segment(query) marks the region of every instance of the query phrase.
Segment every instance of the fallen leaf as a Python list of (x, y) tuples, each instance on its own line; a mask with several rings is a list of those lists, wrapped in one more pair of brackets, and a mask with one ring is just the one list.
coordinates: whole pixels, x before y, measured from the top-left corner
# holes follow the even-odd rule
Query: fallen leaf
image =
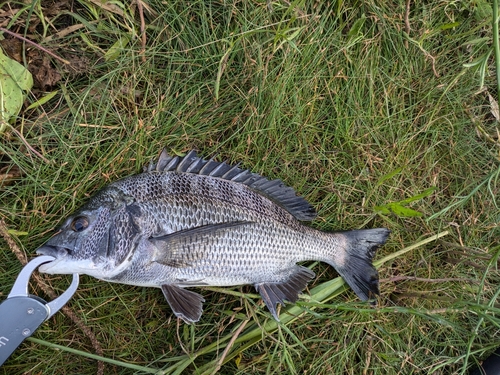
[(488, 96), (490, 103), (491, 108), (491, 112), (497, 121), (497, 122), (500, 121), (500, 114), (499, 107), (498, 103), (488, 91)]
[(31, 50), (30, 53), (30, 58), (29, 69), (32, 73), (35, 81), (35, 87), (45, 91), (47, 90), (47, 88), (55, 86), (60, 80), (61, 76), (57, 70), (52, 67), (49, 57), (37, 50)]

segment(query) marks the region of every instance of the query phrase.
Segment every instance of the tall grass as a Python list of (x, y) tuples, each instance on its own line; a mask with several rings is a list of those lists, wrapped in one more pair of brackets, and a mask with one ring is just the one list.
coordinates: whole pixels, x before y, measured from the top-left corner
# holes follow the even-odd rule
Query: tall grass
[[(17, 242), (28, 255), (46, 240), (59, 222), (105, 184), (138, 172), (164, 147), (176, 154), (195, 148), (201, 154), (230, 160), (271, 178), (280, 178), (315, 205), (320, 217), (311, 225), (324, 230), (385, 226), (393, 230), (389, 242), (380, 251), (381, 298), (376, 309), (360, 302), (325, 264), (307, 263), (318, 275), (299, 302), (283, 310), (281, 323), (274, 322), (251, 286), (200, 289), (206, 300), (202, 320), (192, 327), (176, 321), (159, 290), (106, 283), (83, 276), (80, 289), (69, 305), (95, 334), (102, 347), (106, 373), (293, 374), (464, 374), (469, 366), (486, 357), (498, 344), (499, 221), (499, 125), (492, 112), (492, 103), (498, 100), (493, 56), (492, 9), (486, 2), (410, 2), (409, 14), (404, 1), (269, 2), (263, 1), (150, 1), (145, 5), (146, 47), (141, 54), (140, 18), (136, 6), (116, 2), (123, 12), (113, 11), (83, 0), (55, 16), (42, 1), (36, 14), (47, 13), (53, 29), (34, 25), (32, 37), (67, 59), (71, 57), (82, 67), (77, 71), (52, 63), (63, 75), (56, 96), (43, 106), (22, 112), (15, 125), (27, 143), (47, 159), (46, 163), (29, 150), (16, 134), (4, 134), (0, 142), (0, 168), (20, 171), (21, 178), (0, 186), (0, 216), (18, 236)], [(86, 336), (59, 312), (13, 355), (2, 369), (5, 373), (96, 374), (95, 348)], [(1, 243), (0, 296), (6, 296), (20, 266), (7, 244)], [(43, 35), (75, 24), (81, 27), (58, 39), (44, 42)], [(64, 276), (46, 277), (50, 284), (62, 291), (69, 280)], [(17, 16), (31, 23), (36, 21), (27, 11)], [(445, 232), (439, 240), (424, 241)]]

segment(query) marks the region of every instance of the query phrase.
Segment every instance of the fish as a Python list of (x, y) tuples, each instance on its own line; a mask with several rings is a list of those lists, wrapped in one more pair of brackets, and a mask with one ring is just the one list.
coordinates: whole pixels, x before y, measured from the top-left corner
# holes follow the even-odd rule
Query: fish
[(37, 255), (51, 255), (56, 259), (41, 266), (38, 271), (49, 274), (84, 274), (110, 282), (161, 289), (173, 313), (187, 323), (194, 323), (200, 320), (205, 300), (201, 295), (187, 288), (209, 286), (225, 287), (250, 284), (255, 287), (273, 317), (279, 321), (278, 306), (296, 302), (300, 294), (316, 275), (312, 270), (298, 263), (312, 260), (326, 262), (338, 272), (362, 301), (373, 300), (379, 295), (378, 273), (372, 262), (377, 249), (385, 243), (391, 231), (385, 228), (379, 228), (331, 232), (321, 231), (305, 224), (317, 216), (314, 207), (279, 179), (271, 180), (240, 166), (199, 157), (194, 149), (183, 156), (171, 155), (164, 149), (156, 160), (151, 162), (141, 173), (118, 180), (102, 188), (74, 213), (66, 218), (59, 230), (46, 243), (36, 250)]

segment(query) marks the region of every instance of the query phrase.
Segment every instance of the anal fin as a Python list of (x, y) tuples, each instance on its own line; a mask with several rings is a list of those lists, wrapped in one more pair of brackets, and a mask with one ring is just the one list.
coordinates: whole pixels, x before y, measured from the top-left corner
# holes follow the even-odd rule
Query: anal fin
[(286, 281), (278, 282), (267, 282), (255, 284), (255, 288), (259, 293), (271, 313), (276, 320), (279, 321), (279, 317), (277, 311), (277, 304), (285, 305), (285, 301), (292, 302), (297, 302), (299, 293), (304, 290), (310, 280), (315, 276), (314, 272), (309, 269), (308, 268), (296, 265), (292, 271), (289, 277)]
[(175, 315), (189, 324), (199, 321), (203, 310), (202, 306), (205, 299), (199, 294), (171, 284), (160, 285), (166, 299)]

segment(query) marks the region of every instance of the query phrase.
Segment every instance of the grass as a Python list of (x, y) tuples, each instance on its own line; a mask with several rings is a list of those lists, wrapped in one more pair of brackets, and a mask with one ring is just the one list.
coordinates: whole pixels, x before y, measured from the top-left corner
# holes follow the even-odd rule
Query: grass
[[(4, 132), (0, 141), (0, 167), (3, 173), (18, 171), (20, 177), (0, 186), (0, 215), (23, 251), (31, 256), (61, 221), (103, 185), (140, 171), (164, 147), (179, 154), (194, 148), (205, 156), (217, 155), (271, 178), (280, 178), (315, 205), (320, 217), (311, 225), (324, 230), (384, 226), (393, 230), (389, 241), (376, 258), (397, 255), (380, 264), (381, 296), (377, 309), (360, 302), (325, 264), (310, 263), (318, 275), (297, 305), (289, 305), (279, 324), (273, 321), (251, 286), (201, 289), (206, 301), (202, 320), (192, 327), (176, 321), (159, 290), (106, 283), (83, 275), (79, 291), (68, 305), (98, 338), (106, 374), (154, 373), (243, 374), (464, 374), (471, 365), (483, 359), (499, 345), (499, 222), (500, 130), (489, 95), (498, 103), (491, 7), (487, 2), (412, 2), (405, 26), (405, 1), (273, 2), (271, 12), (266, 1), (149, 1), (145, 10), (146, 46), (141, 55), (140, 19), (136, 5), (116, 2), (120, 9), (106, 9), (85, 0), (56, 12), (43, 1), (30, 7), (20, 2), (9, 6), (20, 10), (9, 24), (10, 30), (25, 35), (73, 64), (75, 70), (54, 59), (51, 65), (62, 77), (53, 87), (34, 88), (28, 104), (57, 89), (57, 94), (45, 104), (22, 112), (13, 126), (20, 133)], [(20, 347), (2, 369), (5, 373), (96, 374), (96, 345), (67, 317), (59, 312)], [(0, 297), (6, 296), (21, 266), (8, 245), (1, 241)], [(59, 292), (69, 284), (68, 276), (51, 276), (45, 280)], [(399, 202), (410, 210), (396, 214), (375, 209)], [(420, 242), (446, 230), (446, 236), (424, 243)], [(47, 39), (70, 26), (76, 31)], [(45, 157), (41, 160), (25, 143)], [(414, 245), (408, 252), (397, 252)]]

